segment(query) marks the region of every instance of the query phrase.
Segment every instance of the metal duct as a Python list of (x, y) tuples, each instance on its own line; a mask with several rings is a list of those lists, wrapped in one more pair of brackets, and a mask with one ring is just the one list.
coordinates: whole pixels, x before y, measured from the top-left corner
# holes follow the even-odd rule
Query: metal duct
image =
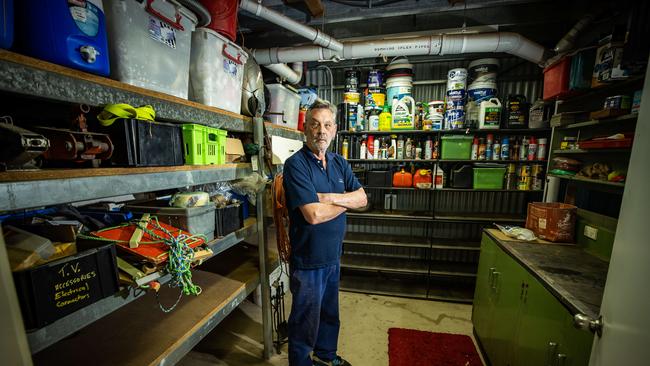
[(588, 14), (578, 21), (569, 31), (564, 37), (560, 39), (554, 49), (555, 52), (560, 53), (568, 51), (572, 49), (578, 34), (592, 22), (595, 17), (595, 14)]
[(258, 63), (263, 65), (267, 64), (303, 61), (320, 61), (340, 58), (344, 59), (422, 55), (444, 55), (453, 54), (506, 52), (537, 64), (542, 64), (547, 57), (545, 48), (538, 44), (516, 33), (506, 32), (496, 32), (492, 33), (439, 35), (401, 39), (354, 42), (345, 42), (342, 53), (316, 46), (285, 47), (253, 50), (253, 54)]
[(292, 84), (297, 84), (301, 81), (302, 77), (302, 62), (296, 62), (290, 67), (286, 64), (272, 64), (264, 65), (267, 69), (271, 70), (283, 79)]
[[(318, 30), (302, 24), (294, 20), (264, 6), (257, 2), (252, 0), (241, 0), (240, 4), (240, 8), (268, 21), (304, 37), (308, 39), (315, 44), (320, 46), (340, 52), (343, 50), (343, 44), (332, 37)], [(303, 60), (295, 60), (299, 61)]]

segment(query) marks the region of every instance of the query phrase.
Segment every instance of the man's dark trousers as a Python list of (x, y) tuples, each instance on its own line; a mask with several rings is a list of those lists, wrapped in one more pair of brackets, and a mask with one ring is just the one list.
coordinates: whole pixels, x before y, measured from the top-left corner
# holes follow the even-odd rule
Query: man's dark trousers
[(292, 307), (288, 325), (289, 347), (289, 366), (313, 366), (309, 354), (312, 350), (320, 359), (329, 361), (335, 358), (340, 325), (338, 295), (339, 297), (340, 263), (321, 268), (313, 269), (290, 269), (290, 290), (292, 294)]

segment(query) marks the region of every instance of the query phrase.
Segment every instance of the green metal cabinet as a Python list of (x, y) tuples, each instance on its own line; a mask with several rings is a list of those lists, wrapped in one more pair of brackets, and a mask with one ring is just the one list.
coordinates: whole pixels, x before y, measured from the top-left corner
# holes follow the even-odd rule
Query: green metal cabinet
[(492, 366), (588, 366), (593, 337), (591, 333), (575, 329), (573, 325), (573, 318), (566, 308), (527, 270), (501, 249), (491, 238), (484, 234), (482, 240), (472, 318), (475, 331)]

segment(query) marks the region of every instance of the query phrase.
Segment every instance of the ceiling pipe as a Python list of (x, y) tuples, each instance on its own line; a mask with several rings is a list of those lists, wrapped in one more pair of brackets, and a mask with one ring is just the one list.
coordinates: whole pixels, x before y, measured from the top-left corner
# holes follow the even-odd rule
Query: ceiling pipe
[(337, 40), (321, 31), (302, 24), (286, 16), (268, 8), (253, 0), (240, 0), (240, 8), (259, 17), (304, 37), (308, 39), (314, 44), (339, 52), (343, 51), (343, 44)]
[(303, 62), (294, 62), (291, 68), (285, 64), (270, 64), (263, 66), (272, 71), (285, 80), (291, 84), (297, 84), (302, 80)]
[(563, 53), (568, 51), (572, 49), (574, 45), (576, 39), (579, 33), (584, 29), (594, 20), (595, 16), (594, 14), (588, 14), (578, 21), (569, 31), (565, 36), (560, 39), (554, 49), (555, 52), (559, 53)]
[(546, 48), (516, 33), (508, 32), (493, 32), (491, 33), (467, 34), (450, 34), (398, 39), (376, 40), (357, 42), (344, 42), (343, 52), (338, 52), (318, 46), (306, 46), (273, 48), (252, 50), (253, 55), (257, 62), (263, 65), (267, 64), (304, 61), (322, 61), (340, 59), (366, 58), (400, 56), (427, 55), (441, 55), (475, 53), (492, 53), (501, 52), (508, 53), (540, 65), (548, 58)]

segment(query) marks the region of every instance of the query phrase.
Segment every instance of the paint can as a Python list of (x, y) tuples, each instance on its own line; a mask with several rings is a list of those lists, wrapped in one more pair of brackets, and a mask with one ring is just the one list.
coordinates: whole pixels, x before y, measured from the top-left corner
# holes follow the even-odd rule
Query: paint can
[(465, 90), (467, 81), (467, 70), (463, 68), (456, 68), (448, 71), (447, 90)]
[(351, 69), (345, 71), (345, 92), (354, 92), (358, 93), (359, 91), (359, 71), (357, 70)]
[(377, 69), (373, 69), (369, 71), (367, 83), (369, 89), (374, 88), (379, 88), (382, 86), (383, 82), (383, 77), (381, 71)]

